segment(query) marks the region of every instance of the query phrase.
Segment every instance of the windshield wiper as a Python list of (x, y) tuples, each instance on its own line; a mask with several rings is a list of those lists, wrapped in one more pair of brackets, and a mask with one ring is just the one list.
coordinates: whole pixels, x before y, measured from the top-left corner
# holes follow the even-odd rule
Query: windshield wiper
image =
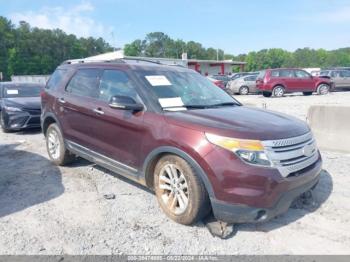
[(175, 106), (163, 107), (164, 110), (168, 109), (179, 108), (194, 109), (204, 109), (209, 107), (206, 105), (182, 105), (180, 106)]
[(207, 105), (208, 109), (210, 106), (210, 108), (214, 107), (227, 106), (241, 106), (237, 103), (233, 102), (222, 102), (224, 103), (220, 103), (209, 105)]

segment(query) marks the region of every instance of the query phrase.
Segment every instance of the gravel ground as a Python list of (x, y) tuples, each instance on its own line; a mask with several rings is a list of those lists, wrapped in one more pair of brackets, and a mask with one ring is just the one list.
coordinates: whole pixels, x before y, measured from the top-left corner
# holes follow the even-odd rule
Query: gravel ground
[[(82, 160), (68, 167), (59, 168), (52, 165), (48, 160), (43, 135), (39, 132), (21, 132), (6, 134), (0, 132), (0, 254), (350, 254), (350, 155), (323, 151), (324, 167), (319, 185), (315, 189), (313, 202), (297, 209), (293, 209), (267, 223), (258, 225), (246, 224), (238, 225), (236, 234), (225, 241), (212, 236), (203, 223), (192, 226), (182, 226), (171, 221), (159, 209), (155, 196), (146, 189), (86, 161)], [(254, 95), (236, 97), (244, 103), (261, 107), (264, 102), (268, 109), (280, 111), (305, 119), (308, 107), (315, 104), (336, 104), (349, 105), (350, 93), (339, 93), (322, 96), (290, 96), (278, 99), (269, 99)], [(103, 196), (110, 193), (115, 194), (115, 199), (106, 200)]]

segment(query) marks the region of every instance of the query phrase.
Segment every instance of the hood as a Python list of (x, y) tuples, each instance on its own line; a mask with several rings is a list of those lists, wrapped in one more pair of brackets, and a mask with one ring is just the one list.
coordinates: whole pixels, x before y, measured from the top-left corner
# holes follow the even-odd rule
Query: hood
[(206, 132), (210, 132), (219, 135), (238, 138), (247, 139), (270, 140), (287, 138), (301, 135), (306, 133), (310, 130), (305, 122), (293, 117), (281, 113), (255, 108), (243, 106), (238, 106), (234, 107), (226, 107), (198, 110), (191, 110), (172, 112), (166, 112), (166, 120), (171, 124), (182, 126)]
[(15, 98), (4, 98), (4, 104), (8, 106), (12, 106), (24, 109), (41, 109), (41, 98), (39, 97), (17, 97)]

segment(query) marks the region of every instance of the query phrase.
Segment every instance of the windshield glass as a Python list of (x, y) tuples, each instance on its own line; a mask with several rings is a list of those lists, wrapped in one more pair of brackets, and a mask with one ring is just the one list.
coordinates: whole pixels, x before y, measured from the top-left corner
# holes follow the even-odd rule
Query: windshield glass
[(37, 86), (10, 86), (8, 87), (4, 87), (4, 91), (3, 91), (5, 99), (6, 98), (25, 97), (39, 97), (40, 95), (41, 87)]
[(218, 106), (240, 105), (240, 103), (210, 81), (206, 78), (195, 72), (184, 72), (156, 70), (150, 71), (141, 71), (135, 72), (138, 76), (149, 88), (159, 104), (165, 110), (170, 109), (177, 110), (193, 108), (202, 108)]

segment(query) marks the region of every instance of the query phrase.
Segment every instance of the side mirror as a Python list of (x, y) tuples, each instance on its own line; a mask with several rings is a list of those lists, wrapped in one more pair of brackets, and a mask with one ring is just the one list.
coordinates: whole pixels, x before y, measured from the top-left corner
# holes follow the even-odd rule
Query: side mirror
[(141, 111), (145, 108), (144, 107), (141, 103), (137, 103), (133, 98), (126, 96), (112, 96), (110, 100), (109, 105), (111, 108), (125, 110), (137, 111)]

